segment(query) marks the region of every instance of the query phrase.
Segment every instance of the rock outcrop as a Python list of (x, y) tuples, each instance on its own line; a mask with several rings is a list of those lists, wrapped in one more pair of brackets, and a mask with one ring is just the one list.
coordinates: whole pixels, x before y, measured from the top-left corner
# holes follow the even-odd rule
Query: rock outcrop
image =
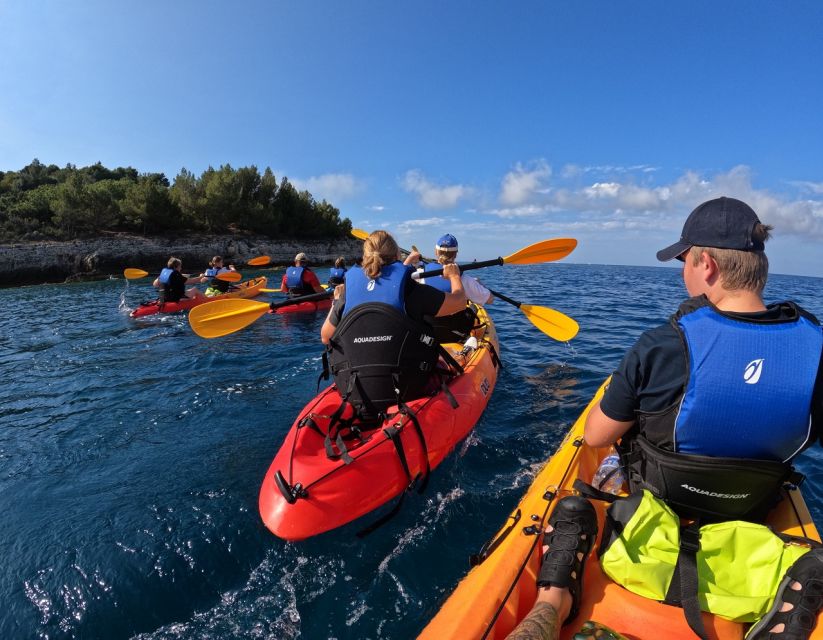
[(6, 286), (105, 278), (113, 274), (121, 274), (125, 267), (141, 268), (155, 274), (166, 265), (169, 256), (182, 258), (185, 271), (197, 272), (205, 268), (209, 259), (215, 255), (222, 255), (227, 262), (241, 266), (249, 259), (263, 255), (271, 256), (273, 266), (291, 264), (295, 255), (301, 251), (307, 253), (314, 265), (329, 265), (342, 254), (350, 265), (362, 255), (362, 243), (353, 238), (324, 241), (279, 240), (257, 236), (225, 236), (193, 235), (182, 237), (146, 237), (127, 234), (107, 234), (98, 238), (61, 242), (38, 242), (0, 245), (0, 282)]

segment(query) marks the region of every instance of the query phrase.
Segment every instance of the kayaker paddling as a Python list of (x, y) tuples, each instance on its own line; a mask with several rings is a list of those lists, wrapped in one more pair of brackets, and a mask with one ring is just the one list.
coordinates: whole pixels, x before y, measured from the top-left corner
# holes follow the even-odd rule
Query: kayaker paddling
[(344, 257), (340, 256), (335, 260), (334, 267), (330, 269), (330, 272), (328, 282), (329, 286), (335, 286), (343, 284), (347, 270)]
[[(444, 276), (450, 281), (451, 291), (447, 293), (430, 286), (414, 284), (411, 278), (413, 269), (400, 261), (400, 251), (393, 237), (387, 231), (374, 231), (364, 242), (362, 267), (349, 269), (345, 277), (345, 284), (335, 288), (335, 301), (321, 330), (321, 340), (329, 348), (329, 360), (336, 385), (344, 399), (352, 404), (361, 417), (373, 419), (390, 405), (419, 397), (423, 394), (434, 371), (438, 356), (437, 344), (431, 335), (431, 327), (423, 321), (426, 316), (436, 317), (453, 314), (465, 307), (466, 301), (458, 268), (455, 264), (444, 265)], [(371, 337), (389, 335), (397, 339), (364, 342), (363, 337)]]
[(205, 296), (212, 297), (224, 294), (228, 292), (232, 289), (231, 283), (216, 276), (236, 270), (233, 265), (224, 266), (222, 256), (214, 256), (209, 263), (209, 267), (204, 273), (205, 277), (210, 278), (209, 285), (205, 291)]
[[(451, 315), (427, 319), (435, 329), (437, 338), (441, 342), (452, 342), (464, 340), (476, 321), (476, 313), (473, 308), (469, 306)], [(456, 264), (458, 249), (458, 240), (451, 234), (445, 234), (439, 238), (435, 246), (435, 256), (437, 261), (427, 263), (422, 266), (422, 276), (427, 271), (432, 271), (443, 268), (446, 264)], [(492, 303), (494, 298), (491, 292), (475, 278), (464, 272), (461, 276), (461, 282), (468, 301), (478, 305), (487, 305)], [(437, 276), (422, 279), (419, 281), (445, 292), (451, 291), (451, 286), (449, 281), (443, 277)], [(419, 264), (422, 255), (413, 247), (411, 252), (405, 260), (405, 264)]]
[(295, 297), (325, 292), (319, 281), (315, 273), (308, 267), (309, 259), (306, 253), (300, 252), (295, 257), (293, 266), (287, 268), (281, 282), (281, 290), (290, 296)]
[(188, 277), (182, 274), (182, 261), (172, 256), (167, 263), (167, 267), (162, 270), (160, 274), (153, 282), (153, 286), (161, 290), (160, 298), (161, 302), (176, 302), (182, 299), (198, 300), (207, 298), (204, 294), (195, 287), (186, 290), (186, 285), (201, 283), (207, 281), (203, 276)]

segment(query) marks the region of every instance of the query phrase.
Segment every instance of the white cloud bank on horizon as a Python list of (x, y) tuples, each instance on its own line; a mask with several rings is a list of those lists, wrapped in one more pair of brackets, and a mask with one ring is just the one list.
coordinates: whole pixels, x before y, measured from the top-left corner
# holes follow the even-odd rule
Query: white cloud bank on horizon
[(299, 191), (308, 190), (317, 201), (324, 199), (333, 203), (350, 199), (364, 191), (366, 185), (351, 174), (334, 173), (312, 176), (306, 179), (295, 178), (290, 181)]
[[(740, 199), (752, 206), (764, 223), (774, 225), (776, 233), (798, 235), (808, 238), (823, 239), (823, 200), (779, 195), (753, 186), (751, 169), (742, 165), (707, 178), (689, 170), (671, 183), (658, 186), (637, 185), (633, 180), (600, 182), (574, 188), (546, 184), (551, 168), (538, 176), (521, 170), (507, 174), (503, 181), (499, 197), (502, 207), (487, 209), (483, 212), (512, 221), (523, 217), (549, 223), (553, 218), (561, 228), (621, 229), (625, 230), (680, 228), (686, 215), (701, 202), (724, 195)], [(823, 192), (823, 184), (808, 183), (794, 184), (815, 194)]]
[(460, 184), (441, 186), (435, 184), (431, 181), (418, 168), (407, 171), (400, 184), (407, 192), (415, 194), (419, 204), (425, 208), (435, 210), (454, 208), (460, 201), (472, 195), (473, 191), (470, 187)]

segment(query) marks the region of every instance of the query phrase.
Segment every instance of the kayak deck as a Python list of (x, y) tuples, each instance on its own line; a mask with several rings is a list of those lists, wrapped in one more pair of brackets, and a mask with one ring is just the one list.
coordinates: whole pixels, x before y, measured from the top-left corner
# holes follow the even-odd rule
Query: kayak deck
[[(407, 489), (409, 480), (390, 434), (395, 433), (402, 446), (411, 478), (426, 473), (426, 459), (433, 470), (471, 430), (484, 411), (496, 383), (498, 364), (496, 331), (493, 324), (483, 309), (478, 309), (482, 326), (474, 331), (478, 346), (462, 355), (463, 344), (444, 345), (464, 369), (464, 373), (448, 380), (447, 387), (459, 406), (453, 408), (447, 395), (437, 387), (431, 395), (407, 403), (420, 424), (420, 433), (407, 416), (396, 414), (396, 406), (389, 409), (390, 419), (363, 430), (359, 437), (345, 438), (344, 442), (350, 461), (327, 455), (326, 440), (331, 417), (341, 404), (341, 399), (334, 385), (323, 391), (306, 406), (297, 418), (264, 478), (259, 497), (259, 510), (264, 523), (275, 535), (288, 540), (300, 540), (346, 524), (378, 508)], [(290, 502), (284, 490), (294, 489), (299, 482), (301, 495)], [(338, 443), (333, 435), (330, 445), (339, 453)]]
[(236, 288), (223, 295), (213, 296), (202, 299), (182, 299), (176, 302), (161, 303), (157, 300), (142, 304), (129, 313), (130, 317), (134, 318), (143, 317), (159, 313), (167, 314), (183, 312), (211, 301), (234, 298), (252, 298), (260, 295), (267, 282), (267, 277), (258, 277), (236, 285)]
[[(540, 567), (542, 534), (526, 533), (523, 529), (534, 524), (537, 531), (542, 532), (554, 507), (563, 496), (572, 494), (572, 484), (577, 477), (589, 483), (607, 449), (589, 448), (582, 439), (586, 415), (603, 394), (605, 382), (536, 479), (495, 538), (499, 543), (482, 563), (472, 569), (460, 583), (419, 637), (428, 640), (486, 638), (490, 640), (504, 638), (531, 610), (537, 596), (536, 577)], [(595, 620), (634, 640), (694, 638), (681, 608), (667, 605), (636, 595), (613, 582), (601, 571), (597, 556), (599, 537), (603, 530), (605, 506), (601, 501), (591, 500), (598, 514), (599, 531), (598, 540), (586, 564), (583, 583), (583, 598), (578, 617), (561, 630), (561, 640), (570, 640), (586, 620)], [(767, 522), (775, 531), (821, 540), (800, 491), (786, 491), (782, 501), (775, 507)], [(749, 625), (733, 622), (703, 612), (703, 621), (709, 638), (742, 640)], [(823, 625), (818, 625), (810, 638), (823, 639)]]

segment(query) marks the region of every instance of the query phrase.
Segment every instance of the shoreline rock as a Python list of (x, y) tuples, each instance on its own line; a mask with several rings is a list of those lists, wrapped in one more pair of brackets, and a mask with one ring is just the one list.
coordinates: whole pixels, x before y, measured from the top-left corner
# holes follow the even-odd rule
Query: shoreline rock
[(0, 287), (102, 279), (121, 274), (125, 267), (139, 268), (157, 274), (171, 255), (183, 259), (184, 269), (198, 272), (204, 269), (213, 255), (222, 255), (227, 262), (234, 262), (241, 266), (249, 259), (266, 254), (273, 260), (269, 266), (286, 266), (291, 264), (295, 255), (301, 251), (307, 253), (314, 266), (330, 265), (342, 254), (349, 265), (362, 256), (362, 243), (354, 238), (323, 240), (274, 239), (263, 236), (190, 235), (177, 237), (150, 237), (127, 234), (109, 234), (96, 238), (68, 241), (47, 241), (24, 243), (0, 244)]

